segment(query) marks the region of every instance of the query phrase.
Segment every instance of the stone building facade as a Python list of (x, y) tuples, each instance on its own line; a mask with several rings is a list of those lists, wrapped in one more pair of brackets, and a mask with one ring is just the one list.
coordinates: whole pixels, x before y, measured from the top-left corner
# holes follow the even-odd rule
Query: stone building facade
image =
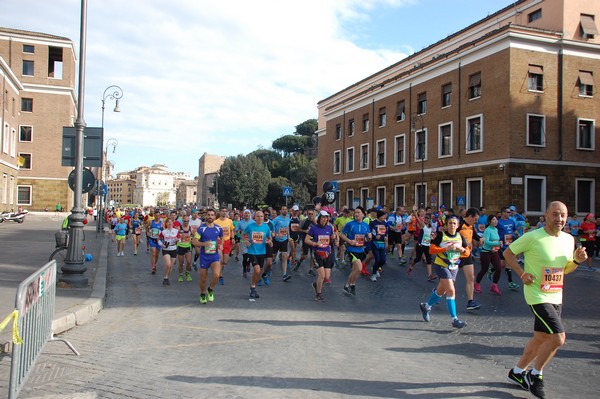
[(337, 206), (384, 204), (391, 208), (401, 205), (441, 206), (459, 208), (484, 206), (493, 211), (512, 203), (532, 216), (542, 214), (549, 200), (563, 200), (574, 213), (582, 214), (599, 211), (598, 181), (600, 177), (600, 161), (596, 121), (600, 116), (600, 99), (595, 82), (600, 77), (600, 38), (595, 18), (600, 17), (600, 3), (581, 0), (566, 1), (560, 0), (521, 0), (357, 83), (319, 102), (318, 159), (318, 186), (328, 180), (337, 182), (339, 193)]

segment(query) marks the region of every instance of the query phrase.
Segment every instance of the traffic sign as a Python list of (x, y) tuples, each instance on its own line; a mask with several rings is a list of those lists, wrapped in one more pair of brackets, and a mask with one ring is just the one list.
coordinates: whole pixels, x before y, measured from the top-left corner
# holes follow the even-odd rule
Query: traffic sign
[(287, 197), (293, 196), (292, 195), (292, 187), (282, 187), (282, 196)]
[(331, 182), (333, 186), (332, 191), (334, 192), (338, 192), (338, 181), (331, 181)]
[(466, 202), (464, 196), (457, 196), (457, 205), (462, 206), (464, 206)]

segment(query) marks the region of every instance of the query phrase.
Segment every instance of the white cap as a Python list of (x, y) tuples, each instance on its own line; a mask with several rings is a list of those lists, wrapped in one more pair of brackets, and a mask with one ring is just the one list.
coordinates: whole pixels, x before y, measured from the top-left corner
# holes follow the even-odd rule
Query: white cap
[(299, 210), (299, 206), (297, 205), (293, 205), (292, 208), (292, 210)]
[(330, 216), (328, 212), (324, 210), (321, 210), (320, 213), (320, 215), (325, 216)]
[(246, 209), (242, 212), (245, 213), (250, 213), (252, 212), (248, 209)]

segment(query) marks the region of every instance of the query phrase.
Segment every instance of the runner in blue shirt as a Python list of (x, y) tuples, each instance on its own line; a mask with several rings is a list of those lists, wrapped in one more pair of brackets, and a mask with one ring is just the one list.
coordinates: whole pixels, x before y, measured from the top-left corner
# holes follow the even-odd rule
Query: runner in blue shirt
[[(221, 264), (218, 250), (223, 251), (223, 232), (222, 228), (214, 223), (216, 216), (216, 212), (213, 208), (206, 211), (206, 222), (199, 227), (192, 242), (193, 246), (200, 247), (199, 267), (200, 265), (200, 303), (206, 305), (207, 301), (214, 302), (214, 288), (218, 283), (220, 274)], [(209, 267), (212, 271), (212, 279), (206, 293), (206, 283)]]
[[(278, 252), (281, 252), (281, 262), (283, 277), (283, 281), (287, 281), (291, 279), (291, 275), (287, 273), (288, 261), (288, 246), (289, 234), (290, 218), (288, 215), (288, 209), (285, 205), (280, 208), (280, 214), (272, 220), (273, 232), (273, 258), (276, 259)], [(264, 269), (268, 274), (270, 267)]]
[(372, 237), (369, 227), (363, 220), (365, 216), (364, 208), (358, 206), (354, 211), (354, 219), (346, 224), (340, 234), (341, 239), (347, 244), (346, 252), (350, 257), (352, 265), (352, 270), (349, 276), (346, 284), (343, 289), (346, 294), (355, 295), (355, 286), (362, 269), (362, 263), (366, 258), (365, 245)]
[(250, 261), (253, 266), (253, 270), (250, 287), (249, 301), (254, 301), (259, 298), (256, 288), (265, 259), (267, 251), (266, 245), (272, 246), (271, 235), (271, 231), (268, 225), (264, 221), (264, 213), (258, 210), (255, 214), (255, 223), (247, 226), (243, 233), (243, 240), (248, 249), (248, 253)]
[[(514, 239), (518, 238), (516, 230), (516, 222), (510, 217), (512, 212), (510, 208), (506, 207), (502, 211), (501, 217), (498, 221), (497, 227), (500, 240), (502, 244), (500, 255), (501, 261), (506, 273), (508, 281), (509, 281), (508, 288), (512, 290), (519, 290), (519, 285), (513, 282), (511, 269), (505, 264), (503, 253), (514, 240)], [(490, 267), (490, 272), (494, 272), (493, 271)]]

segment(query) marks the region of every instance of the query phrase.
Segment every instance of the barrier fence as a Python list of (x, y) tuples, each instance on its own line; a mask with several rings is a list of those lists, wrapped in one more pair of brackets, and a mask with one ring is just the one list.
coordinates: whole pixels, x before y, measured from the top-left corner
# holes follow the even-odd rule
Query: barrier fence
[(22, 343), (14, 342), (12, 353), (9, 392), (8, 398), (12, 399), (17, 397), (35, 364), (36, 360), (43, 350), (48, 341), (63, 341), (76, 355), (80, 355), (77, 351), (67, 340), (55, 338), (52, 331), (52, 324), (55, 308), (56, 280), (57, 265), (55, 259), (45, 265), (22, 282), (17, 289), (15, 304), (16, 332), (13, 328), (13, 335), (20, 336)]

